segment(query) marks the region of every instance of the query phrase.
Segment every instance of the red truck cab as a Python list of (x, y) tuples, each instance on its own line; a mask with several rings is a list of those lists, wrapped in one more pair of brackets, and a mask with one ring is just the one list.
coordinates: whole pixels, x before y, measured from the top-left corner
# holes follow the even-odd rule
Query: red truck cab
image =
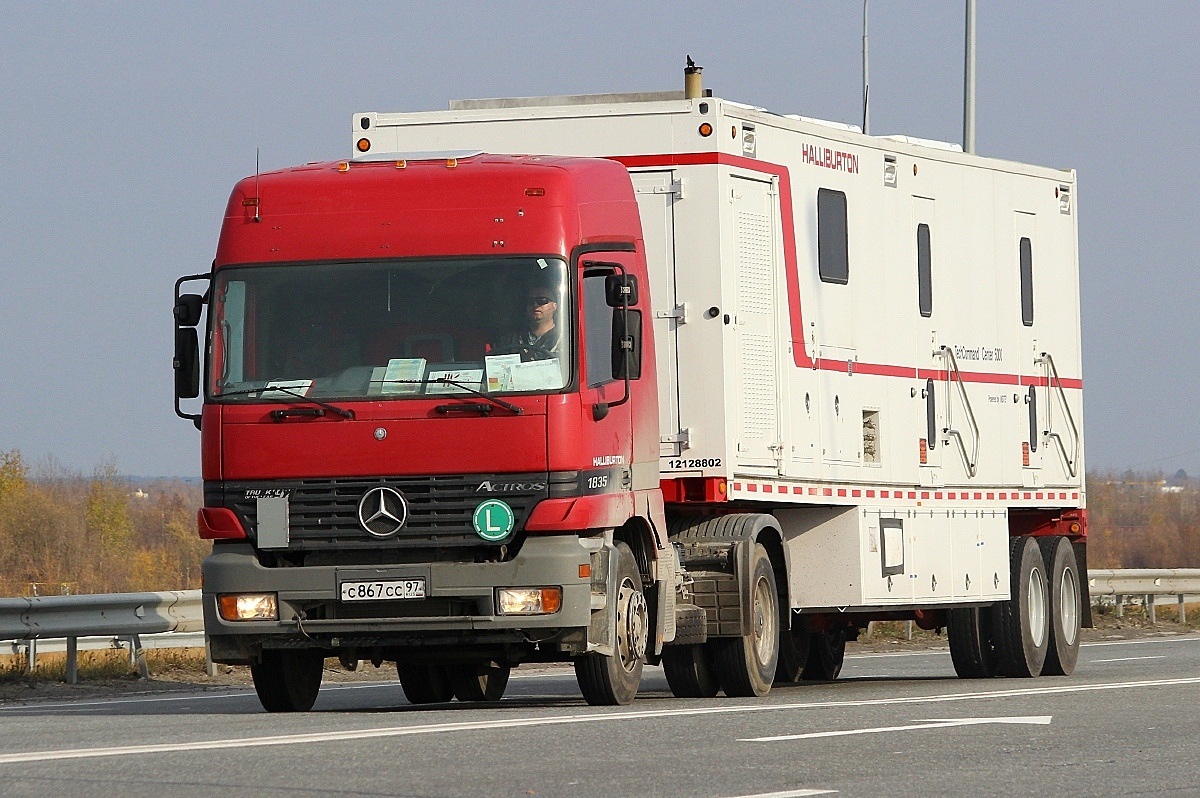
[(177, 393), (195, 397), (200, 375), (193, 352), (199, 301), (208, 305), (201, 426), (204, 507), (199, 514), (200, 533), (215, 544), (204, 566), (205, 624), (215, 662), (251, 664), (260, 697), (268, 710), (307, 709), (315, 698), (323, 659), (396, 661), (406, 693), (415, 701), (499, 697), (511, 666), (528, 659), (575, 659), (586, 697), (600, 704), (629, 701), (644, 658), (662, 647), (650, 632), (666, 602), (658, 599), (653, 564), (667, 548), (658, 470), (657, 395), (642, 235), (630, 179), (621, 164), (601, 159), (457, 154), (435, 157), (373, 156), (370, 160), (311, 164), (243, 179), (232, 192), (204, 299), (176, 294)]

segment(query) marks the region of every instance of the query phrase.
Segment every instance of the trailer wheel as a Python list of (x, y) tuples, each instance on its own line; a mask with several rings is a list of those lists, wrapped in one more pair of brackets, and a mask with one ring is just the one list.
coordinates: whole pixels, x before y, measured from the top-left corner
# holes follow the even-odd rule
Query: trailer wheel
[(991, 608), (952, 608), (947, 626), (951, 656), (956, 674), (963, 679), (990, 678), (996, 676), (998, 664), (994, 638)]
[(413, 662), (398, 665), (399, 680), (406, 698), (411, 704), (418, 705), (449, 702), (455, 696), (446, 666), (439, 662)]
[(465, 662), (447, 665), (447, 673), (454, 697), (464, 702), (499, 701), (503, 695), (510, 677), (511, 669), (508, 665), (499, 666), (488, 663)]
[(1037, 677), (1042, 671), (1049, 645), (1050, 600), (1045, 565), (1037, 542), (1029, 536), (1017, 536), (1010, 539), (1010, 600), (997, 603), (993, 609), (993, 622), (1000, 672), (1007, 676), (1020, 677)]
[(779, 654), (774, 683), (779, 684), (790, 684), (802, 680), (804, 669), (807, 663), (812, 645), (812, 633), (805, 628), (791, 629), (785, 627), (780, 630)]
[(650, 620), (646, 600), (642, 590), (641, 577), (631, 550), (625, 542), (617, 542), (615, 563), (617, 588), (616, 596), (610, 597), (616, 621), (616, 630), (612, 655), (589, 653), (576, 658), (574, 662), (578, 684), (585, 700), (591, 705), (625, 705), (632, 702), (640, 684), (646, 651)]
[(250, 665), (255, 690), (264, 709), (268, 712), (307, 712), (314, 705), (322, 681), (324, 658), (321, 651), (313, 650), (277, 650), (267, 649), (262, 652), (261, 662)]
[(713, 648), (715, 670), (726, 695), (732, 697), (752, 697), (765, 695), (770, 689), (777, 667), (779, 651), (779, 600), (774, 572), (765, 548), (755, 543), (750, 570), (751, 575), (750, 632), (745, 636), (733, 638), (717, 638)]
[(1066, 537), (1041, 537), (1039, 544), (1046, 568), (1050, 590), (1050, 630), (1049, 645), (1042, 675), (1070, 675), (1075, 669), (1079, 651), (1081, 618), (1081, 586), (1078, 567), (1073, 548)]
[(816, 631), (811, 634), (811, 642), (809, 655), (801, 676), (806, 680), (823, 681), (831, 681), (837, 678), (843, 666), (846, 643), (846, 630), (842, 628), (825, 631)]
[(709, 698), (715, 696), (721, 687), (714, 671), (711, 654), (706, 644), (664, 646), (662, 656), (662, 663), (668, 684), (674, 696), (682, 698)]

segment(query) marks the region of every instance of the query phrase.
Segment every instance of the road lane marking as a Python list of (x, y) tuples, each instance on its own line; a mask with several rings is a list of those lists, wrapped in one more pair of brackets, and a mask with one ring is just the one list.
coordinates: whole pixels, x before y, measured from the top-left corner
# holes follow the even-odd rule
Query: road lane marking
[(738, 796), (732, 798), (802, 798), (806, 796), (811, 796), (835, 794), (839, 791), (824, 789), (800, 789), (796, 790), (781, 791)]
[(1050, 725), (1053, 716), (1017, 716), (1011, 717), (940, 719), (924, 721), (915, 721), (910, 725), (829, 731), (739, 739), (742, 742), (770, 742), (870, 734), (991, 724), (1007, 724)]
[(1119, 662), (1132, 661), (1147, 660), (1162, 659), (1166, 658), (1165, 655), (1160, 655), (1156, 656), (1151, 656), (1129, 657), (1091, 660), (1087, 664)]
[(750, 713), (911, 704), (927, 704), (1003, 698), (1200, 684), (1200, 676), (1172, 679), (1040, 687), (953, 694), (780, 704), (726, 705), (660, 710), (602, 710), (591, 714), (557, 715), (377, 728), (369, 729), (173, 743), (36, 751), (0, 755), (0, 764), (5, 764), (190, 751), (277, 746), (493, 730), (603, 722)]

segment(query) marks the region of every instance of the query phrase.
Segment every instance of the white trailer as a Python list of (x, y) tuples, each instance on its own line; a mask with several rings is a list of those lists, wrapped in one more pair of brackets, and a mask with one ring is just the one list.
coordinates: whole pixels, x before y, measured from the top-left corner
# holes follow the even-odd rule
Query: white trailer
[(1087, 626), (1085, 531), (1076, 173), (965, 154), (955, 145), (897, 136), (867, 136), (854, 127), (785, 115), (711, 96), (662, 93), (460, 101), (441, 112), (354, 114), (353, 139), (359, 152), (470, 151), (607, 157), (626, 165), (639, 201), (650, 276), (660, 391), (661, 473), (669, 512), (716, 503), (773, 516), (781, 534), (792, 629), (812, 634), (826, 657), (807, 673), (836, 676), (845, 637), (870, 619), (911, 617), (926, 626), (949, 626), (960, 674), (988, 675), (993, 651), (1003, 671), (1036, 675), (1049, 648), (1050, 672), (1073, 668), (1080, 619)]

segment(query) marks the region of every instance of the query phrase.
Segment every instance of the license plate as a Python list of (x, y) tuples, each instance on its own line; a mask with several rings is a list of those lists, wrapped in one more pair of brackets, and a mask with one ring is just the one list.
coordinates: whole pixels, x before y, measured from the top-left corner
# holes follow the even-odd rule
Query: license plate
[(425, 588), (425, 580), (421, 578), (381, 581), (361, 581), (343, 582), (340, 586), (340, 598), (343, 602), (389, 600), (421, 599), (426, 597)]

